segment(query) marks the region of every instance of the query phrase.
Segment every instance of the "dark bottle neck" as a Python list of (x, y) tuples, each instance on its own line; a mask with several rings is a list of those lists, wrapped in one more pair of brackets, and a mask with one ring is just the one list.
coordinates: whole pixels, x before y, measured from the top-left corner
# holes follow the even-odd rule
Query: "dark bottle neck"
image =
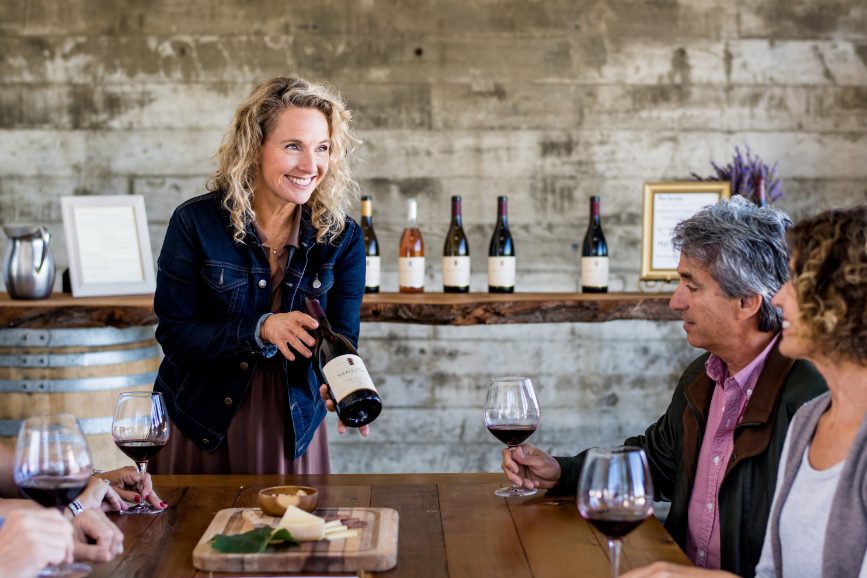
[(590, 220), (594, 223), (599, 224), (601, 220), (600, 213), (600, 197), (596, 196), (592, 196), (590, 199)]
[(498, 220), (504, 224), (507, 224), (508, 202), (508, 198), (505, 196), (499, 196), (498, 199)]
[(305, 306), (309, 315), (318, 321), (319, 325), (319, 331), (324, 335), (333, 333), (332, 329), (323, 308), (318, 300), (314, 299), (305, 299)]
[(461, 196), (452, 196), (451, 213), (452, 223), (458, 226), (462, 226), (461, 205)]
[(363, 196), (361, 202), (361, 224), (369, 227), (372, 226), (372, 202), (370, 196)]

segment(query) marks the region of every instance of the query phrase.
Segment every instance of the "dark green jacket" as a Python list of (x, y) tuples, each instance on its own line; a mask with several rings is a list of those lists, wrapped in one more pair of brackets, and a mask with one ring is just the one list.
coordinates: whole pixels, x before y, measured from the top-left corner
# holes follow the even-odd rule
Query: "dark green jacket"
[[(775, 346), (769, 354), (754, 391), (735, 430), (734, 449), (720, 488), (719, 501), (721, 556), (722, 569), (751, 578), (760, 556), (774, 491), (780, 455), (791, 418), (800, 406), (827, 390), (823, 378), (810, 363), (784, 357)], [(627, 439), (624, 444), (643, 447), (648, 457), (657, 499), (671, 502), (671, 509), (664, 526), (685, 551), (688, 534), (688, 506), (709, 409), (715, 385), (705, 371), (706, 353), (691, 363), (681, 377), (665, 414), (642, 435)], [(584, 452), (575, 457), (557, 458), (562, 470), (561, 480), (551, 491), (555, 493), (575, 493), (584, 456)]]

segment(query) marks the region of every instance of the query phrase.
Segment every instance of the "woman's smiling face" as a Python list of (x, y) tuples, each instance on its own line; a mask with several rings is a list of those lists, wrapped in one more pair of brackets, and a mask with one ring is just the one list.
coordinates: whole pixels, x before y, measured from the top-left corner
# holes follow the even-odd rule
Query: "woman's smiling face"
[(268, 196), (259, 200), (279, 204), (292, 203), (298, 205), (306, 203), (328, 172), (330, 157), (330, 132), (327, 117), (317, 109), (292, 107), (280, 113), (271, 132), (264, 141), (260, 155), (259, 172), (254, 195)]

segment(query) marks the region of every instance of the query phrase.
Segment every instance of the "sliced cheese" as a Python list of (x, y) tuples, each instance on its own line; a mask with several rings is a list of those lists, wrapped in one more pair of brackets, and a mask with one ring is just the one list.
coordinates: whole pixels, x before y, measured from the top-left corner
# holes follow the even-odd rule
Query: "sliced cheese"
[(309, 513), (302, 510), (293, 505), (289, 505), (286, 510), (279, 523), (277, 528), (285, 528), (296, 540), (303, 541), (314, 541), (323, 539), (325, 535), (325, 520), (322, 518)]
[(325, 538), (330, 541), (333, 540), (344, 539), (357, 536), (359, 532), (355, 529), (345, 529), (345, 526), (344, 529), (336, 531), (326, 533)]

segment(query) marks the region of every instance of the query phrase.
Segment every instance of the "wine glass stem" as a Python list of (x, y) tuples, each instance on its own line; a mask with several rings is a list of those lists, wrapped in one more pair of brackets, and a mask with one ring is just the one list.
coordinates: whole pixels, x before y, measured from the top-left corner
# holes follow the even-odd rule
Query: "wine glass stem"
[(621, 550), (621, 540), (609, 538), (608, 541), (610, 556), (610, 560), (611, 574), (612, 578), (618, 578), (619, 574), (619, 562)]
[(136, 466), (138, 471), (140, 475), (140, 479), (138, 485), (139, 494), (141, 491), (144, 483), (146, 471), (147, 471), (147, 461), (142, 462), (136, 462)]

